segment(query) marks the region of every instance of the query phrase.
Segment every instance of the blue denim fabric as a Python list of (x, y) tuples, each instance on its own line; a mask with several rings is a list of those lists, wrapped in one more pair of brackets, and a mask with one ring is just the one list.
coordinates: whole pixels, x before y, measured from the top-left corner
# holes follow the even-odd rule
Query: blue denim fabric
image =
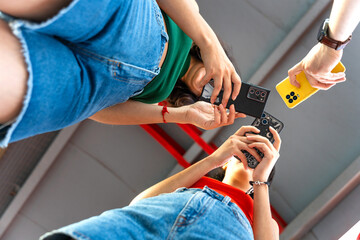
[(41, 133), (60, 129), (86, 119), (101, 109), (126, 101), (129, 97), (139, 94), (142, 90), (160, 71), (158, 66), (168, 38), (165, 29), (162, 14), (155, 0), (138, 0), (134, 1), (122, 0), (74, 0), (70, 5), (62, 10), (54, 17), (42, 23), (38, 24), (21, 20), (15, 20), (12, 24), (15, 34), (21, 41), (29, 75), (27, 93), (25, 97), (22, 111), (7, 132), (6, 137), (0, 140), (0, 146), (5, 146), (10, 142), (15, 141)]
[(229, 197), (225, 197), (206, 187), (203, 189), (188, 189), (184, 188), (169, 194), (164, 194), (154, 197), (141, 200), (133, 205), (120, 209), (116, 209), (105, 212), (99, 216), (93, 217), (46, 234), (40, 238), (41, 240), (66, 239), (66, 234), (77, 240), (83, 240), (150, 239), (182, 239), (186, 240), (197, 239), (206, 239), (229, 240), (233, 239), (242, 240), (253, 239), (253, 235), (251, 227), (243, 212), (235, 204), (231, 202)]

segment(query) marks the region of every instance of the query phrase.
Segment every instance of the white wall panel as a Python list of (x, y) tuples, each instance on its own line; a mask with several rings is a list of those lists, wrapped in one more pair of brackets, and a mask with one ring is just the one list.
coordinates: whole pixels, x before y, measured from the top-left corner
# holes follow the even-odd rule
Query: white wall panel
[(16, 240), (27, 239), (31, 240), (38, 239), (46, 230), (34, 222), (24, 216), (20, 214), (18, 215), (17, 215), (15, 220), (12, 225), (15, 227), (10, 228), (1, 239), (4, 240)]
[(47, 230), (51, 230), (101, 213), (109, 209), (122, 207), (128, 204), (135, 195), (127, 186), (94, 159), (71, 144), (68, 144), (57, 160), (22, 210), (21, 213)]
[(118, 176), (131, 187), (134, 191), (139, 192), (159, 181), (163, 179), (168, 173), (177, 163), (175, 159), (155, 140), (139, 126), (111, 126), (98, 123), (89, 120), (82, 123), (78, 130), (75, 134), (71, 141), (77, 146), (98, 160), (111, 171)]
[(339, 204), (326, 216), (313, 228), (313, 232), (319, 240), (336, 239), (340, 238), (344, 234), (353, 226), (360, 220), (360, 203), (359, 205), (360, 197), (360, 185), (356, 188)]

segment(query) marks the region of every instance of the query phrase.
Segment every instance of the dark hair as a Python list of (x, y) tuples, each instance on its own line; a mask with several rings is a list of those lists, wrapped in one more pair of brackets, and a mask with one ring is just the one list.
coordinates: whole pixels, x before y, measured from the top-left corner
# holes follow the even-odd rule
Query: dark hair
[[(176, 83), (172, 91), (168, 97), (167, 99), (168, 103), (175, 107), (179, 107), (192, 104), (198, 101), (199, 97), (192, 93), (186, 84), (179, 78)], [(193, 43), (190, 49), (189, 53), (191, 57), (196, 59), (198, 61), (203, 62), (201, 55), (200, 49), (197, 45)], [(220, 42), (226, 54), (235, 67), (236, 70), (237, 68), (236, 63), (233, 57), (230, 53), (230, 49), (224, 42), (220, 40)]]

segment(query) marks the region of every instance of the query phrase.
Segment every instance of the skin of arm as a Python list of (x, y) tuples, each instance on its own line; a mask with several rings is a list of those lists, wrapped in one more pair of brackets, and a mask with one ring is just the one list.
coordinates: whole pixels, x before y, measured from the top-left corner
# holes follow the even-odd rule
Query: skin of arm
[[(227, 113), (225, 108), (221, 105), (218, 107), (202, 101), (199, 101), (190, 105), (179, 107), (167, 107), (168, 113), (163, 114), (167, 123), (189, 123), (207, 130), (223, 126), (232, 124), (236, 118), (242, 117), (246, 117), (246, 114), (236, 113), (233, 104), (229, 109), (229, 113)], [(119, 125), (135, 125), (142, 124), (163, 123), (163, 118), (162, 113), (163, 107), (158, 105), (141, 103), (136, 101), (129, 100), (127, 101), (102, 110), (90, 117), (90, 119), (106, 124)]]
[[(254, 238), (257, 240), (275, 240), (279, 239), (279, 229), (277, 223), (272, 219), (270, 205), (269, 194), (269, 190), (267, 185), (253, 185), (254, 193)], [(274, 129), (270, 127), (270, 131), (274, 137), (274, 144), (271, 144), (269, 140), (261, 136), (257, 135), (252, 135), (247, 137), (249, 141), (254, 141), (254, 143), (249, 144), (249, 147), (258, 149), (264, 153), (264, 157), (259, 164), (255, 169), (253, 173), (253, 181), (261, 181), (265, 182), (268, 178), (271, 170), (274, 166), (279, 156), (279, 151), (281, 143), (280, 138), (278, 134)]]
[[(257, 152), (247, 147), (247, 143), (251, 143), (243, 136), (246, 132), (254, 131), (255, 132), (260, 132), (257, 128), (250, 126), (240, 128), (237, 132), (221, 145), (214, 153), (209, 156), (178, 173), (162, 181), (147, 189), (134, 198), (130, 205), (142, 199), (156, 196), (163, 193), (168, 193), (172, 192), (178, 188), (183, 187), (190, 187), (202, 177), (206, 174), (213, 169), (221, 166), (225, 164), (231, 157), (235, 155), (245, 157), (241, 151), (242, 149), (247, 150), (253, 152)], [(257, 159), (261, 159), (260, 158), (257, 154)]]
[[(331, 73), (331, 71), (341, 59), (343, 54), (343, 50), (335, 50), (323, 44), (319, 43), (314, 46), (301, 62), (300, 62), (288, 71), (290, 81), (295, 87), (300, 87), (300, 85), (296, 80), (295, 75), (299, 74), (303, 70), (309, 82), (313, 87), (325, 90), (329, 89), (337, 83), (345, 81), (345, 73)], [(345, 41), (352, 33), (360, 21), (360, 0), (335, 0), (332, 7), (329, 26), (329, 37), (339, 41)]]
[(234, 83), (234, 90), (232, 96), (233, 101), (240, 92), (241, 82), (239, 75), (237, 74), (233, 65), (226, 55), (215, 33), (200, 14), (198, 6), (194, 0), (156, 0), (161, 9), (165, 11), (174, 21), (200, 48), (202, 57), (206, 70), (206, 74), (202, 81), (206, 83), (210, 81), (210, 79), (214, 79), (215, 83), (215, 87), (211, 98), (211, 102), (214, 102), (222, 87), (223, 87), (224, 91), (222, 103), (225, 107), (231, 94), (232, 87), (230, 83)]

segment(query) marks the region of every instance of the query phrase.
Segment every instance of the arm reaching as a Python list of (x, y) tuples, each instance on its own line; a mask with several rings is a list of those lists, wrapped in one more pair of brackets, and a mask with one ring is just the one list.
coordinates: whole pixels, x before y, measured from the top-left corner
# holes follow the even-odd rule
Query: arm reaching
[[(267, 184), (262, 184), (260, 185), (254, 185), (254, 236), (256, 240), (266, 240), (279, 239), (279, 229), (277, 223), (272, 219), (270, 205), (269, 194), (269, 190)], [(279, 136), (277, 132), (270, 126), (270, 130), (274, 137), (274, 144), (271, 144), (269, 140), (264, 137), (257, 135), (252, 135), (247, 137), (247, 139), (255, 142), (250, 144), (249, 143), (249, 147), (259, 149), (264, 155), (264, 156), (259, 164), (255, 169), (253, 173), (253, 181), (257, 181), (266, 182), (272, 169), (274, 166), (279, 156), (279, 152), (281, 141)]]
[[(232, 124), (235, 118), (244, 117), (247, 115), (235, 112), (234, 106), (231, 106), (228, 114), (223, 106), (215, 106), (209, 103), (200, 101), (193, 104), (176, 108), (171, 106), (167, 108), (168, 112), (164, 116), (166, 122), (173, 123), (189, 123), (207, 130), (223, 126)], [(142, 124), (163, 123), (162, 108), (164, 107), (156, 105), (148, 104), (130, 100), (105, 109), (104, 109), (91, 116), (90, 119), (106, 124), (121, 125), (135, 125)]]
[(224, 91), (222, 103), (225, 107), (231, 94), (232, 87), (230, 83), (234, 83), (234, 90), (232, 96), (233, 101), (240, 92), (241, 80), (238, 74), (237, 74), (233, 65), (227, 56), (218, 39), (212, 29), (202, 17), (199, 12), (198, 6), (194, 0), (157, 0), (158, 3), (161, 9), (165, 11), (174, 21), (199, 47), (201, 52), (201, 56), (205, 66), (206, 74), (202, 80), (204, 84), (210, 81), (210, 79), (214, 79), (215, 83), (215, 87), (211, 98), (211, 102), (214, 103), (222, 87), (223, 87)]
[[(336, 50), (320, 43), (314, 46), (301, 62), (300, 62), (288, 71), (290, 81), (295, 87), (300, 87), (299, 83), (296, 80), (295, 76), (303, 70), (309, 82), (313, 87), (325, 90), (329, 89), (337, 83), (345, 81), (345, 73), (331, 73), (331, 71), (338, 63), (341, 59), (343, 54), (343, 50)], [(346, 41), (352, 33), (354, 31), (360, 20), (360, 0), (334, 0), (334, 2), (330, 16), (329, 29), (328, 33), (329, 37), (338, 41)]]
[[(255, 132), (260, 132), (257, 128), (250, 126), (246, 127), (243, 127), (220, 146), (214, 153), (200, 161), (194, 164), (182, 171), (162, 181), (147, 189), (138, 195), (131, 203), (132, 204), (142, 199), (156, 196), (163, 193), (168, 193), (172, 192), (178, 188), (183, 187), (190, 187), (202, 177), (206, 174), (213, 169), (224, 165), (234, 155), (241, 156), (246, 159), (241, 150), (245, 150), (256, 153), (256, 151), (248, 147), (247, 144), (252, 143), (242, 135), (246, 132), (254, 131)], [(257, 159), (261, 159), (260, 158), (257, 154)]]

